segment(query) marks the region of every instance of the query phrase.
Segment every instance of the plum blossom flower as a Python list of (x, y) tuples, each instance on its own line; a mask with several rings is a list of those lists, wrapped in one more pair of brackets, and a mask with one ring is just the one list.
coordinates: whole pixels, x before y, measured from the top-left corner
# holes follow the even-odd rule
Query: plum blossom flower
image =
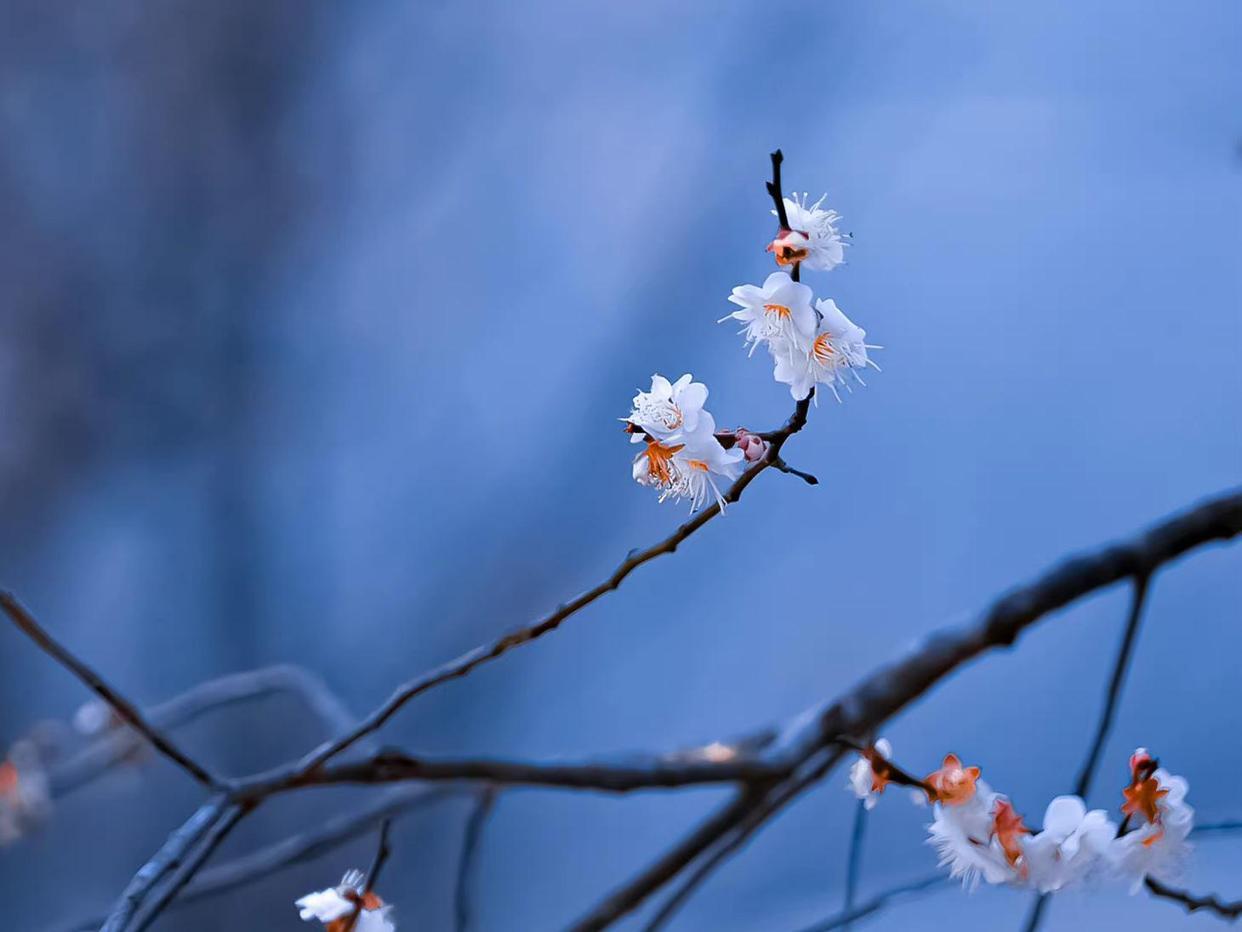
[(683, 435), (677, 443), (648, 438), (645, 447), (633, 461), (633, 477), (639, 484), (660, 490), (660, 501), (688, 499), (692, 510), (697, 510), (712, 496), (723, 510), (725, 505), (721, 484), (731, 482), (741, 474), (744, 452), (735, 446), (726, 451), (715, 438), (714, 420), (708, 412), (702, 412), (699, 419), (700, 429), (693, 434)]
[(30, 739), (23, 739), (13, 744), (6, 759), (0, 761), (0, 847), (13, 843), (26, 835), (50, 816), (52, 808), (49, 779), (38, 749)]
[[(970, 794), (957, 802), (937, 801), (933, 808), (934, 820), (928, 828), (929, 842), (937, 849), (941, 866), (949, 867), (951, 877), (962, 879), (963, 885), (969, 889), (976, 888), (981, 880), (991, 884), (1011, 883), (1021, 878), (1014, 866), (997, 832), (996, 805), (1003, 799), (984, 782), (971, 779), (957, 783), (959, 787), (970, 786)], [(1008, 831), (1016, 831), (1011, 822)], [(1008, 810), (1002, 809), (1002, 819)]]
[(781, 230), (778, 236), (767, 246), (767, 251), (772, 252), (778, 264), (783, 266), (800, 263), (809, 269), (829, 271), (843, 262), (845, 241), (836, 226), (841, 216), (834, 210), (821, 208), (827, 194), (809, 206), (806, 192), (783, 198), (790, 229)]
[(859, 758), (852, 766), (849, 773), (849, 787), (868, 810), (874, 808), (879, 796), (888, 784), (889, 768), (880, 761), (891, 759), (892, 751), (891, 743), (882, 737), (873, 744), (873, 754), (861, 754)]
[(1157, 766), (1156, 761), (1143, 749), (1139, 749), (1131, 759), (1132, 783), (1125, 790), (1125, 802), (1122, 808), (1127, 817), (1127, 823), (1138, 822), (1138, 827), (1116, 838), (1110, 846), (1109, 854), (1117, 871), (1132, 882), (1132, 890), (1138, 891), (1147, 875), (1162, 880), (1176, 879), (1190, 851), (1188, 839), (1194, 824), (1194, 809), (1184, 802), (1188, 791), (1188, 781)]
[(693, 381), (691, 374), (686, 373), (674, 383), (658, 373), (651, 376), (651, 390), (646, 392), (640, 391), (634, 396), (632, 413), (624, 420), (640, 430), (633, 432), (632, 442), (643, 442), (645, 435), (666, 441), (698, 431), (700, 415), (708, 395), (708, 388), (702, 383)]
[(786, 272), (778, 271), (769, 275), (762, 286), (742, 285), (734, 288), (728, 300), (740, 308), (719, 321), (735, 319), (744, 323), (743, 334), (752, 354), (759, 344), (766, 343), (775, 356), (787, 355), (796, 347), (807, 347), (814, 336), (817, 318), (812, 305), (813, 292), (808, 286), (794, 281)]
[(827, 385), (840, 402), (839, 386), (850, 388), (846, 375), (851, 373), (859, 383), (866, 385), (857, 371), (868, 366), (879, 368), (868, 356), (868, 350), (881, 347), (865, 343), (865, 331), (852, 322), (831, 299), (817, 301), (816, 308), (819, 321), (814, 336), (807, 342), (791, 347), (789, 353), (773, 353), (775, 363), (774, 380), (790, 385), (790, 393), (796, 401), (805, 399), (817, 383)]
[(354, 927), (354, 932), (395, 932), (396, 926), (391, 916), (392, 907), (387, 905), (373, 892), (363, 892), (364, 878), (360, 871), (353, 870), (346, 873), (337, 887), (311, 893), (294, 902), (303, 921), (318, 920), (328, 932), (343, 932), (356, 907), (361, 904)]
[(1058, 796), (1051, 801), (1045, 811), (1042, 831), (1025, 839), (1023, 846), (1023, 857), (1029, 881), (1040, 893), (1052, 892), (1080, 881), (1098, 871), (1105, 855), (1116, 834), (1117, 827), (1102, 809), (1089, 811), (1079, 796)]

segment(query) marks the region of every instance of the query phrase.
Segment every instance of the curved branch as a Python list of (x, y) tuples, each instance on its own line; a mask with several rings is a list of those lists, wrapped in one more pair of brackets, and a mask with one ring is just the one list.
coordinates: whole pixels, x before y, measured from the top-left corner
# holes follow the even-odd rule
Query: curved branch
[(1242, 900), (1228, 902), (1222, 901), (1215, 895), (1197, 895), (1184, 890), (1171, 887), (1149, 876), (1143, 883), (1152, 895), (1181, 904), (1189, 914), (1203, 909), (1221, 918), (1233, 921), (1242, 915)]
[(0, 596), (0, 606), (18, 628), (24, 632), (37, 646), (71, 672), (114, 710), (116, 714), (142, 735), (164, 756), (178, 765), (200, 783), (216, 789), (222, 785), (220, 781), (185, 753), (144, 718), (136, 706), (114, 689), (96, 672), (48, 634), (11, 593), (3, 592)]

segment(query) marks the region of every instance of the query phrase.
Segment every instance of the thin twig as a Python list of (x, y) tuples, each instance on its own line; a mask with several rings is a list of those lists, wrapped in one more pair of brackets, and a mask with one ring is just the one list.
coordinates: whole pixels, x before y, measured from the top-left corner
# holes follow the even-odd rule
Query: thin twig
[(23, 631), (42, 650), (73, 673), (114, 710), (116, 714), (142, 735), (163, 755), (178, 765), (200, 783), (216, 789), (222, 785), (220, 781), (186, 754), (146, 720), (136, 706), (117, 692), (96, 672), (48, 634), (11, 593), (3, 592), (0, 596), (0, 606), (19, 629)]
[(776, 469), (781, 472), (796, 476), (802, 479), (808, 484), (813, 485), (817, 485), (819, 481), (817, 477), (809, 473), (799, 470), (788, 465), (783, 459), (778, 458), (770, 464)]
[(766, 183), (767, 190), (773, 201), (780, 226), (781, 232), (790, 230), (786, 208), (784, 203), (781, 176), (781, 167), (783, 160), (783, 152), (778, 149), (770, 154), (772, 169), (772, 180)]
[(365, 875), (364, 881), (353, 910), (346, 922), (342, 932), (353, 932), (359, 917), (363, 910), (367, 895), (373, 892), (379, 876), (391, 853), (389, 841), (390, 830), (392, 822), (391, 818), (385, 818), (380, 825), (375, 855)]
[[(144, 718), (163, 734), (182, 727), (206, 715), (245, 702), (259, 701), (276, 694), (289, 693), (298, 696), (315, 715), (329, 734), (339, 734), (353, 725), (354, 718), (320, 678), (291, 663), (272, 666), (219, 677), (199, 684), (165, 702), (145, 710)], [(88, 745), (68, 760), (52, 769), (49, 774), (50, 794), (59, 799), (89, 784), (132, 756), (135, 750), (147, 746), (144, 738), (128, 727), (116, 728)]]
[[(843, 909), (847, 915), (854, 906), (860, 874), (868, 812), (865, 801), (860, 799), (855, 806), (847, 863)], [(851, 925), (847, 923), (844, 927), (848, 931)]]
[(1197, 895), (1184, 890), (1171, 887), (1151, 877), (1147, 877), (1144, 883), (1149, 892), (1157, 897), (1180, 903), (1189, 914), (1199, 910), (1204, 910), (1223, 918), (1232, 921), (1242, 916), (1242, 900), (1226, 902), (1213, 895)]
[(882, 892), (856, 908), (848, 909), (804, 929), (799, 932), (834, 932), (834, 930), (847, 928), (854, 922), (878, 912), (893, 904), (896, 900), (931, 890), (948, 889), (949, 885), (947, 875), (937, 873), (905, 884), (899, 885)]
[(477, 853), (484, 828), (495, 803), (497, 792), (494, 787), (488, 786), (480, 793), (466, 823), (458, 869), (454, 900), (456, 928), (457, 932), (467, 932), (470, 926), (472, 883), (477, 863)]

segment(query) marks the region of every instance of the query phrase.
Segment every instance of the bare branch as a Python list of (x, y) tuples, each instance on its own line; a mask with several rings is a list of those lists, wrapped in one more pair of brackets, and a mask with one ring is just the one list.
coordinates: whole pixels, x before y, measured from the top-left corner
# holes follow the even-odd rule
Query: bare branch
[[(341, 733), (353, 724), (354, 718), (321, 679), (302, 668), (289, 664), (281, 664), (249, 671), (227, 675), (199, 684), (179, 695), (146, 711), (145, 718), (161, 732), (168, 732), (190, 723), (207, 714), (244, 702), (258, 701), (275, 694), (290, 693), (304, 701), (330, 734)], [(142, 736), (128, 728), (119, 728), (93, 742), (71, 758), (51, 771), (49, 778), (52, 797), (61, 798), (83, 787), (129, 757), (137, 749), (147, 745)]]
[(773, 201), (781, 231), (785, 231), (790, 229), (786, 208), (784, 203), (781, 176), (781, 167), (783, 160), (783, 152), (778, 149), (770, 155), (773, 176), (771, 181), (766, 183), (767, 190)]
[(949, 885), (947, 875), (936, 873), (911, 882), (893, 887), (881, 893), (854, 909), (848, 909), (813, 925), (800, 930), (800, 932), (833, 932), (833, 930), (848, 928), (851, 923), (880, 911), (897, 901), (918, 894), (939, 889), (948, 889)]
[(151, 891), (164, 877), (177, 868), (190, 849), (219, 821), (229, 805), (228, 798), (220, 794), (207, 801), (179, 828), (174, 832), (160, 849), (134, 876), (101, 927), (100, 932), (124, 932)]
[(456, 926), (457, 932), (468, 932), (470, 924), (470, 911), (472, 880), (477, 862), (476, 856), (484, 827), (492, 811), (497, 795), (496, 788), (489, 786), (480, 793), (466, 823), (454, 897)]
[(346, 923), (343, 932), (353, 932), (363, 908), (367, 895), (373, 892), (379, 876), (391, 853), (389, 842), (391, 819), (385, 818), (381, 823), (376, 852), (365, 876), (364, 882), (353, 910)]
[(1151, 877), (1147, 877), (1143, 883), (1152, 895), (1181, 904), (1189, 914), (1199, 910), (1204, 910), (1222, 918), (1233, 921), (1242, 915), (1242, 900), (1227, 902), (1219, 900), (1215, 895), (1199, 895), (1171, 887)]
[(218, 788), (222, 785), (220, 781), (182, 751), (144, 718), (138, 708), (104, 681), (102, 677), (48, 634), (11, 593), (0, 593), (0, 606), (19, 629), (23, 631), (41, 649), (73, 673), (115, 711), (117, 715), (148, 740), (160, 753), (178, 765), (200, 783), (209, 787)]

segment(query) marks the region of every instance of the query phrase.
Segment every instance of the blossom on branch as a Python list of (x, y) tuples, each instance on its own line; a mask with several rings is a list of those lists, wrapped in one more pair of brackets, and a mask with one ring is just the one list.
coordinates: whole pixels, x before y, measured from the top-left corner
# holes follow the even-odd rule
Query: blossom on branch
[(748, 285), (735, 286), (728, 300), (740, 308), (718, 322), (733, 319), (740, 321), (745, 325), (742, 331), (752, 354), (759, 344), (766, 344), (776, 359), (798, 350), (804, 350), (814, 338), (817, 317), (812, 305), (813, 293), (810, 287), (795, 281), (785, 272), (775, 272), (769, 275), (762, 286)]
[(969, 796), (955, 796), (956, 801), (939, 800), (933, 808), (934, 820), (928, 828), (929, 842), (937, 849), (941, 865), (949, 867), (951, 877), (962, 879), (964, 886), (973, 890), (981, 880), (991, 884), (1010, 883), (1019, 879), (1019, 874), (1010, 860), (997, 832), (997, 803), (1003, 799), (982, 781), (969, 780)]
[(863, 802), (865, 808), (869, 810), (875, 807), (879, 796), (888, 784), (891, 771), (887, 763), (892, 754), (892, 748), (890, 742), (882, 738), (875, 742), (872, 748), (861, 754), (858, 760), (852, 765), (849, 775), (849, 786), (857, 798)]
[(699, 418), (708, 395), (708, 388), (702, 383), (694, 382), (691, 374), (686, 373), (673, 384), (660, 374), (653, 374), (651, 381), (651, 390), (647, 392), (639, 391), (633, 399), (633, 410), (625, 420), (640, 430), (634, 432), (632, 442), (642, 442), (644, 434), (666, 441), (688, 434), (693, 434), (699, 429)]
[(1131, 784), (1123, 790), (1124, 800), (1121, 811), (1126, 815), (1125, 830), (1112, 844), (1109, 853), (1116, 870), (1131, 883), (1133, 891), (1139, 889), (1147, 876), (1160, 880), (1175, 879), (1181, 871), (1190, 851), (1188, 839), (1194, 824), (1194, 809), (1184, 802), (1189, 788), (1186, 780), (1164, 769), (1141, 747), (1131, 758)]
[(1044, 816), (1042, 831), (1024, 840), (1023, 851), (1029, 882), (1041, 893), (1053, 892), (1099, 872), (1105, 854), (1116, 835), (1117, 827), (1102, 809), (1088, 812), (1082, 799), (1077, 796), (1058, 796), (1049, 803)]
[(361, 871), (353, 870), (346, 873), (338, 886), (306, 895), (295, 902), (302, 920), (309, 921), (316, 920), (323, 924), (326, 932), (344, 932), (357, 909), (357, 918), (353, 926), (353, 932), (395, 932), (396, 926), (391, 917), (392, 907), (387, 905), (373, 892), (363, 890), (365, 880)]
[[(837, 211), (821, 208), (827, 194), (809, 206), (806, 192), (783, 198), (790, 229), (782, 229), (766, 249), (771, 252), (781, 266), (801, 264), (808, 269), (828, 271), (844, 262), (844, 247), (847, 243), (835, 226), (840, 219)], [(774, 208), (771, 214), (778, 215)]]
[(787, 353), (773, 352), (775, 381), (790, 385), (790, 393), (797, 400), (805, 399), (817, 383), (827, 385), (840, 402), (839, 386), (850, 388), (847, 376), (852, 374), (855, 380), (865, 385), (857, 370), (869, 366), (879, 368), (868, 356), (867, 350), (880, 347), (865, 343), (865, 331), (852, 322), (831, 299), (817, 301), (816, 308), (819, 319), (815, 334), (808, 342), (793, 345)]
[(49, 779), (37, 746), (33, 740), (25, 738), (13, 743), (6, 759), (0, 760), (0, 847), (16, 842), (46, 820), (51, 813), (52, 807)]

